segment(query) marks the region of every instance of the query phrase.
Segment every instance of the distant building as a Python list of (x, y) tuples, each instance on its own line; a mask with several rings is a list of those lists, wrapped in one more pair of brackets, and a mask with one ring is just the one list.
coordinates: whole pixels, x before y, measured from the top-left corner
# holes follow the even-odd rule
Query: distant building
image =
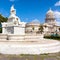
[(56, 25), (56, 20), (55, 19), (54, 12), (50, 9), (47, 13), (46, 15), (45, 22), (46, 23), (49, 25)]
[(60, 26), (57, 25), (56, 20), (54, 14), (54, 12), (50, 9), (47, 13), (46, 15), (45, 22), (43, 25), (44, 27), (44, 32), (47, 33), (55, 33), (58, 32), (56, 33), (60, 32)]
[[(60, 31), (60, 26), (57, 25), (56, 20), (54, 14), (54, 13), (50, 8), (49, 10), (46, 14), (45, 22), (46, 23), (42, 24), (43, 28), (43, 32), (44, 34), (49, 33), (49, 34), (53, 33), (57, 33), (55, 32), (59, 33)], [(38, 20), (33, 20), (33, 21), (26, 24), (25, 32), (28, 33), (30, 33), (35, 32), (33, 33), (39, 32), (41, 24), (40, 23)]]
[[(40, 34), (43, 31), (44, 34), (46, 34), (46, 33), (56, 33), (57, 32), (57, 33), (60, 33), (60, 26), (58, 26), (55, 19), (54, 12), (50, 8), (49, 11), (46, 13), (45, 23), (41, 25), (40, 22), (37, 19), (33, 20), (33, 21), (25, 24), (25, 22), (21, 22), (20, 19), (18, 16), (16, 16), (16, 9), (14, 9), (14, 6), (11, 7), (11, 9), (10, 9), (10, 15), (7, 22), (2, 23), (2, 32), (3, 34), (15, 34), (16, 35), (17, 34), (17, 35), (25, 35), (25, 33), (39, 33)], [(42, 27), (44, 27), (42, 28)], [(43, 30), (42, 30), (43, 29)]]
[(33, 21), (26, 24), (26, 31), (25, 29), (26, 33), (35, 33), (39, 31), (40, 26), (40, 22), (37, 20), (33, 20)]

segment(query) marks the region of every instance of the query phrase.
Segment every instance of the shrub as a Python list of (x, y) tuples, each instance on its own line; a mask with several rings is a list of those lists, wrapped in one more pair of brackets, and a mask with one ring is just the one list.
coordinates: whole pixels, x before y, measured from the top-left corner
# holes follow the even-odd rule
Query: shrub
[(0, 33), (2, 33), (2, 28), (0, 28)]
[(54, 35), (44, 36), (44, 38), (51, 39), (60, 40), (60, 36), (58, 34)]

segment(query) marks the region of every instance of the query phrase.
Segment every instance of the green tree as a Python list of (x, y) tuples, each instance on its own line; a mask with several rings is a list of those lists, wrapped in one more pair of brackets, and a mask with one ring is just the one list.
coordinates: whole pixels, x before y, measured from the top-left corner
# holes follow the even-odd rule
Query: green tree
[(1, 23), (2, 22), (7, 22), (8, 18), (3, 16), (0, 14), (0, 25)]
[(34, 27), (32, 27), (32, 30), (34, 30)]
[(0, 33), (2, 33), (2, 28), (0, 28)]
[(39, 30), (41, 33), (42, 35), (43, 29), (43, 25), (40, 25)]
[(3, 16), (0, 14), (0, 33), (2, 33), (2, 27), (1, 23), (3, 22), (7, 22), (8, 18)]

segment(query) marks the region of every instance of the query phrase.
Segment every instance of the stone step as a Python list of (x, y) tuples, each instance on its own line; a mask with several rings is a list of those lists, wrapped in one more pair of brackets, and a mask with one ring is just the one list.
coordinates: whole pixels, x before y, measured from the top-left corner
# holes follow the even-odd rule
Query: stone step
[[(55, 45), (51, 45), (51, 46), (47, 44), (47, 45), (43, 47), (40, 45), (36, 45), (32, 44), (34, 45), (30, 44), (26, 45), (28, 44), (20, 44), (19, 42), (16, 44), (15, 45), (12, 41), (11, 43), (6, 44), (8, 43), (0, 43), (0, 53), (7, 54), (40, 54), (49, 53), (53, 53), (60, 52), (60, 44)], [(19, 44), (18, 45), (18, 43), (19, 43)], [(56, 43), (55, 42), (55, 44), (56, 44)], [(3, 46), (3, 47), (2, 48), (2, 46)]]
[(5, 35), (1, 36), (0, 35), (0, 40), (5, 39), (3, 40), (7, 40), (7, 36), (3, 36)]

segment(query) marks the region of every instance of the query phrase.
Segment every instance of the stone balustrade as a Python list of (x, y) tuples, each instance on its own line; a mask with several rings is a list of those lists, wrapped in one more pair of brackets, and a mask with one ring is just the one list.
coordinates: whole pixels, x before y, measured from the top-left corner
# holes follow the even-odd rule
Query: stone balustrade
[(26, 40), (30, 41), (39, 40), (43, 39), (43, 35), (19, 35), (7, 34), (9, 35), (5, 34), (0, 34), (0, 41), (2, 41), (2, 39), (5, 40), (17, 40), (15, 41), (20, 40), (18, 41), (22, 40)]
[(5, 40), (7, 40), (7, 35), (5, 34), (0, 34), (0, 41)]
[[(0, 53), (5, 54), (40, 54), (49, 53), (53, 53), (60, 52), (60, 42), (55, 40), (48, 40), (50, 39), (46, 40), (48, 39), (43, 39), (43, 35), (12, 35), (0, 34)], [(2, 41), (2, 39), (3, 39), (3, 40)], [(7, 39), (8, 39), (8, 40), (7, 41)], [(2, 48), (2, 46), (3, 46), (3, 47)]]

